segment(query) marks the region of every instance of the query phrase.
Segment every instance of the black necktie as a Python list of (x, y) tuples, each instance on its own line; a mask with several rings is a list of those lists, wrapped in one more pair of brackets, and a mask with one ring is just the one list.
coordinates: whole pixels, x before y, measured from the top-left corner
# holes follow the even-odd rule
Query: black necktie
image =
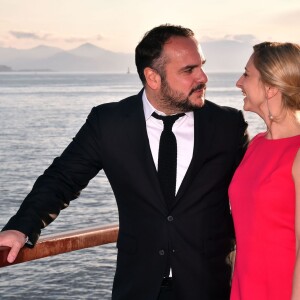
[(159, 146), (158, 165), (158, 176), (168, 208), (170, 208), (175, 199), (176, 183), (177, 159), (177, 144), (175, 135), (172, 131), (172, 127), (176, 120), (181, 117), (185, 115), (184, 113), (168, 116), (161, 116), (154, 112), (152, 116), (163, 121), (164, 125), (164, 128), (161, 134)]

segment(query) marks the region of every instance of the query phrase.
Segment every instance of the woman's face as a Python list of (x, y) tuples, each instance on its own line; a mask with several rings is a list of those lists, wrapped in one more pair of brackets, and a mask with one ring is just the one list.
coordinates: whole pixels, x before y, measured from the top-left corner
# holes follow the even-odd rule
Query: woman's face
[(263, 84), (260, 79), (260, 74), (254, 65), (253, 61), (253, 57), (251, 56), (245, 68), (245, 72), (239, 79), (236, 83), (236, 86), (242, 90), (242, 94), (245, 96), (244, 101), (244, 107), (243, 107), (245, 111), (251, 111), (260, 114), (261, 110), (261, 106), (266, 102), (266, 92)]

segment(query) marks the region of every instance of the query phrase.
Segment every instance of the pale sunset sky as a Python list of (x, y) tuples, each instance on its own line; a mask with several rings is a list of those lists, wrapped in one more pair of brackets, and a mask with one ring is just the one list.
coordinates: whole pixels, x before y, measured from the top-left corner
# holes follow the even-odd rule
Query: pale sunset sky
[(84, 43), (89, 42), (106, 49), (117, 52), (133, 53), (135, 47), (145, 32), (155, 26), (166, 23), (178, 24), (191, 28), (195, 33), (199, 41), (218, 40), (241, 38), (248, 39), (279, 41), (288, 41), (300, 43), (300, 0), (250, 0), (246, 1), (228, 0), (209, 0), (205, 1), (195, 0), (176, 1), (163, 0), (14, 0), (0, 0), (0, 47), (31, 48), (42, 44), (48, 46), (59, 47), (67, 50), (78, 46)]

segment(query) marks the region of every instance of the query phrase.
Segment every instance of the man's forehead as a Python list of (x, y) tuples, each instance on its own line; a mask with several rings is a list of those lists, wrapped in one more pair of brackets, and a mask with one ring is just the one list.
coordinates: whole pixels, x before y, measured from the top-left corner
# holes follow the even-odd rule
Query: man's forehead
[(178, 66), (182, 69), (187, 69), (185, 68), (193, 67), (205, 64), (205, 58), (201, 47), (197, 40), (193, 37), (186, 37), (178, 36), (180, 37), (175, 36), (170, 39), (164, 46), (163, 54), (164, 60), (165, 65), (173, 64), (172, 65), (176, 64)]
[(201, 58), (201, 60), (205, 61), (206, 60), (204, 54), (203, 50), (199, 42), (198, 45), (197, 43), (199, 53)]
[(173, 36), (167, 41), (163, 47), (163, 50), (167, 52), (170, 51), (177, 51), (179, 52), (188, 50), (193, 49), (193, 48), (199, 50), (200, 55), (204, 57), (204, 55), (202, 49), (200, 45), (194, 37), (187, 37), (177, 36)]

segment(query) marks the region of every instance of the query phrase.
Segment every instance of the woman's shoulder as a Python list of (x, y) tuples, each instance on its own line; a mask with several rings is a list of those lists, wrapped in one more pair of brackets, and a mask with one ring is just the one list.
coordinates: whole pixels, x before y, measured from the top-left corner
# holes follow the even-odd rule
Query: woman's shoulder
[(249, 146), (251, 143), (252, 145), (252, 143), (257, 141), (265, 137), (266, 133), (267, 132), (263, 132), (256, 134), (250, 141)]

